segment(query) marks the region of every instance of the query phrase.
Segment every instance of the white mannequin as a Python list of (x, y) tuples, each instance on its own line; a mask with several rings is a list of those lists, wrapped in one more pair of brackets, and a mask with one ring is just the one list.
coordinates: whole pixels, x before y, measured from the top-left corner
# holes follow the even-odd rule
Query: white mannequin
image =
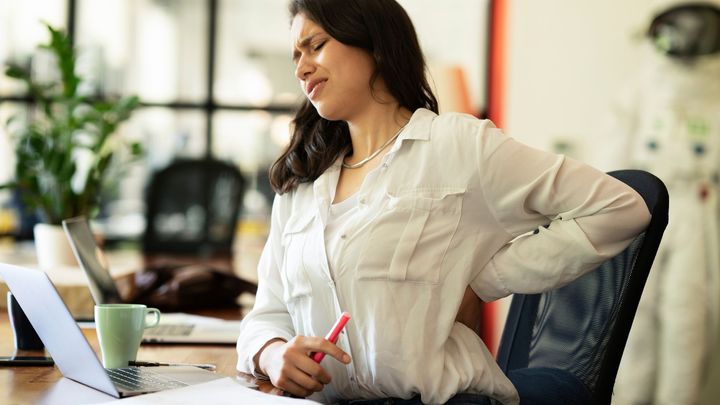
[[(720, 191), (720, 52), (698, 56), (679, 57), (663, 52), (649, 42), (644, 70), (636, 86), (616, 110), (613, 136), (623, 140), (624, 146), (615, 145), (613, 153), (621, 154), (615, 168), (632, 166), (651, 171), (664, 181), (670, 192), (670, 212), (669, 222), (642, 297), (616, 381), (613, 404), (695, 404), (704, 381), (717, 330), (720, 290), (720, 235), (718, 229), (720, 218), (718, 195)], [(661, 12), (689, 2), (665, 1), (656, 8)], [(720, 0), (705, 3), (720, 10)], [(660, 38), (655, 45), (667, 46), (666, 38)]]

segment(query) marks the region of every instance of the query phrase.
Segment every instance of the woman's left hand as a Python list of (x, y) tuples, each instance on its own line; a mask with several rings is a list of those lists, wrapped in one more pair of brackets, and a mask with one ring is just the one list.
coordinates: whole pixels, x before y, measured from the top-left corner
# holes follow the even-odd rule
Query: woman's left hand
[(463, 324), (474, 331), (480, 336), (481, 319), (482, 309), (482, 300), (476, 295), (472, 289), (468, 286), (466, 289), (457, 315), (455, 321)]

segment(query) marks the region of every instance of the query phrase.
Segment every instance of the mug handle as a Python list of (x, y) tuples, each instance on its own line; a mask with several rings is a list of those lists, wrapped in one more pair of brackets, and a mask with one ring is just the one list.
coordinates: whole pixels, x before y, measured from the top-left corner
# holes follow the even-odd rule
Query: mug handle
[(150, 314), (154, 315), (154, 320), (149, 323), (145, 322), (144, 328), (150, 328), (154, 327), (158, 325), (160, 320), (160, 314), (161, 314), (159, 310), (155, 308), (147, 308), (146, 311), (146, 317)]

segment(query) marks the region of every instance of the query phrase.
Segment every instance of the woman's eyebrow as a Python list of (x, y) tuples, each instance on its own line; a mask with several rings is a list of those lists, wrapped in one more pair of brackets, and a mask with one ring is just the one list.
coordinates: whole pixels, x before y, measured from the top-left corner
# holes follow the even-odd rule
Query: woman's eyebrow
[(313, 33), (297, 41), (296, 45), (293, 51), (292, 58), (293, 61), (295, 61), (299, 58), (299, 54), (298, 49), (306, 48), (318, 34), (317, 33)]

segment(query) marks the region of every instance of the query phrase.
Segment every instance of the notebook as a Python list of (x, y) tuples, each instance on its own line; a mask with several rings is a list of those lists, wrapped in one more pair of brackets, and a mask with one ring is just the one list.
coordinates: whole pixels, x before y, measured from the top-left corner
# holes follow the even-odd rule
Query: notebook
[[(147, 329), (143, 337), (143, 342), (150, 343), (214, 344), (235, 345), (239, 335), (240, 321), (228, 321), (214, 318), (193, 316), (185, 314), (163, 314), (157, 327)], [(110, 273), (108, 264), (102, 251), (96, 242), (87, 219), (83, 217), (77, 217), (63, 221), (63, 226), (77, 260), (87, 276), (92, 297), (97, 304), (124, 302)]]
[(130, 367), (109, 370), (104, 368), (52, 283), (44, 272), (32, 269), (0, 263), (0, 275), (8, 286), (51, 355), (60, 371), (65, 377), (118, 398), (142, 394), (211, 381), (223, 377), (209, 371), (194, 367)]

